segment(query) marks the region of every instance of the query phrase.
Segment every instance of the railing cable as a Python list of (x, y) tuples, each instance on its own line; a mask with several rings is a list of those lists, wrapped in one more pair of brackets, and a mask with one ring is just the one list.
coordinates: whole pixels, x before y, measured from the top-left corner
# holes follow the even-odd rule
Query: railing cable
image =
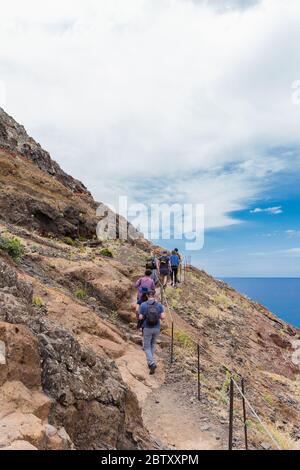
[(266, 427), (261, 419), (247, 398), (245, 396), (238, 384), (236, 382), (234, 378), (232, 378), (232, 380), (239, 393), (241, 396), (245, 401), (255, 418), (257, 419), (264, 430), (269, 437), (275, 445), (279, 451), (281, 448), (278, 443), (274, 436), (272, 434)]

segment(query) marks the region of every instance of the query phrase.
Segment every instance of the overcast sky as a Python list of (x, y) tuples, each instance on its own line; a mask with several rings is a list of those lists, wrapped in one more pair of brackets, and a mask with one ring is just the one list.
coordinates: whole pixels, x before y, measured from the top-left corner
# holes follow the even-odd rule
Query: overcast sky
[[(0, 100), (6, 87), (6, 109), (46, 148), (65, 170), (85, 182), (97, 200), (113, 202), (116, 195), (128, 194), (133, 201), (195, 202), (205, 204), (207, 232), (205, 250), (195, 259), (212, 273), (223, 275), (299, 275), (300, 237), (290, 235), (300, 231), (300, 222), (295, 211), (300, 199), (296, 189), (299, 185), (300, 107), (292, 96), (296, 80), (300, 80), (300, 0), (125, 0), (55, 0), (51, 2), (0, 0)], [(285, 250), (299, 249), (298, 258)]]

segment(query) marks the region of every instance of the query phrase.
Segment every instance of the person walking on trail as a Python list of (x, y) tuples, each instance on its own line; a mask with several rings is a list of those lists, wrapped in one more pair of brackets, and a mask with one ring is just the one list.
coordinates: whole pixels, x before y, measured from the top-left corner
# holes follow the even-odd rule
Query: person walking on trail
[(151, 270), (151, 276), (156, 285), (157, 285), (158, 281), (158, 261), (156, 256), (152, 251), (151, 253), (151, 257), (147, 260), (146, 264), (146, 268), (147, 270)]
[(178, 248), (175, 248), (174, 250), (175, 254), (179, 257), (179, 263), (177, 275), (178, 283), (180, 283), (182, 279), (182, 256), (179, 251)]
[(156, 362), (154, 357), (155, 353), (157, 340), (160, 333), (161, 327), (161, 321), (163, 321), (165, 317), (164, 308), (162, 304), (156, 301), (155, 296), (155, 291), (151, 291), (149, 294), (149, 300), (141, 304), (139, 318), (141, 321), (144, 334), (144, 350), (146, 354), (147, 361), (150, 372), (150, 376), (154, 374), (157, 368)]
[(178, 282), (178, 271), (180, 263), (180, 259), (178, 254), (177, 254), (175, 250), (174, 250), (170, 258), (171, 267), (172, 271), (171, 275), (172, 285), (174, 287), (176, 287)]
[(152, 274), (151, 270), (146, 270), (145, 275), (138, 280), (135, 285), (138, 291), (137, 294), (137, 313), (138, 315), (140, 305), (145, 301), (144, 295), (146, 295), (151, 291), (155, 291), (156, 287), (154, 282), (150, 275)]
[(137, 308), (136, 312), (137, 324), (137, 330), (143, 330), (142, 326), (143, 322), (140, 320), (139, 315), (140, 306), (145, 302), (147, 302), (149, 298), (149, 290), (146, 288), (142, 288), (141, 298), (137, 301)]
[(170, 257), (167, 251), (164, 251), (161, 257), (159, 258), (158, 263), (159, 271), (160, 275), (161, 283), (164, 289), (167, 287), (168, 279), (169, 276), (171, 272), (171, 268)]

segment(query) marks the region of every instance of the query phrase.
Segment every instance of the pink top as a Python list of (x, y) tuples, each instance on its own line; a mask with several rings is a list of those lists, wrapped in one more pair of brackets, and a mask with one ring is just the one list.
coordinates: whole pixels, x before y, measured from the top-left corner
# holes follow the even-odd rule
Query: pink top
[(147, 291), (155, 291), (156, 287), (155, 288), (155, 283), (153, 279), (149, 277), (145, 276), (138, 280), (136, 284), (136, 288), (138, 289), (138, 298), (140, 299), (142, 296), (142, 289), (145, 288), (149, 290)]

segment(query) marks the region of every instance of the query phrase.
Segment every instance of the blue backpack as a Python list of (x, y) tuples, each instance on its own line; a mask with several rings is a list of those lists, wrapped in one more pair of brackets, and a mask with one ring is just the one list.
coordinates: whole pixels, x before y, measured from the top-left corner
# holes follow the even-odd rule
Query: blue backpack
[(154, 327), (158, 325), (160, 318), (160, 313), (158, 307), (158, 303), (155, 301), (154, 303), (148, 304), (147, 312), (145, 316), (147, 323), (150, 327)]

